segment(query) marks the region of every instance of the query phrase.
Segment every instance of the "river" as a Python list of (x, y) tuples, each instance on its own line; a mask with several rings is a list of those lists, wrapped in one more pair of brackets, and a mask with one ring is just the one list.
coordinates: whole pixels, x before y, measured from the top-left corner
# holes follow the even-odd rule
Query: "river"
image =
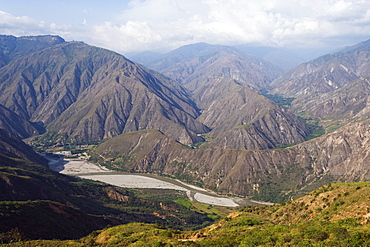
[(103, 182), (117, 186), (127, 188), (146, 188), (171, 189), (185, 191), (189, 199), (196, 202), (212, 205), (231, 207), (237, 207), (243, 205), (264, 205), (267, 203), (252, 201), (242, 198), (226, 197), (218, 195), (215, 193), (193, 185), (190, 185), (178, 180), (166, 177), (162, 177), (154, 174), (135, 174), (112, 171), (106, 168), (89, 162), (83, 159), (67, 159), (62, 155), (53, 155), (52, 157), (48, 155), (42, 155), (49, 159), (49, 168), (63, 174), (78, 176), (79, 177)]

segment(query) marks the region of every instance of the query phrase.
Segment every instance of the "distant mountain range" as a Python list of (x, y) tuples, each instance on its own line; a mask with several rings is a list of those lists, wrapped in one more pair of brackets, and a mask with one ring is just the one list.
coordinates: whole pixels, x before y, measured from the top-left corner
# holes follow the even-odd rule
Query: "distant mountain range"
[(325, 55), (300, 65), (276, 79), (272, 82), (272, 86), (276, 88), (271, 92), (274, 93), (281, 94), (286, 96), (297, 97), (304, 95), (315, 93), (324, 93), (332, 91), (341, 87), (359, 77), (364, 76), (370, 73), (369, 64), (370, 40), (351, 47), (350, 47), (338, 52)]
[[(293, 52), (282, 49), (270, 47), (262, 47), (246, 45), (237, 45), (232, 47), (236, 48), (239, 51), (258, 57), (276, 66), (281, 70), (285, 72), (299, 65), (305, 61)], [(146, 66), (149, 66), (154, 63), (158, 60), (162, 59), (173, 52), (165, 54), (154, 52), (147, 51), (129, 57), (131, 59)], [(194, 55), (205, 47), (211, 47), (213, 46), (205, 43), (199, 43), (191, 46), (194, 48), (190, 51), (188, 50), (183, 54), (184, 58), (188, 55)], [(188, 48), (190, 47), (185, 46), (177, 50), (180, 50), (186, 47)]]
[[(5, 93), (0, 96), (0, 103), (15, 116), (20, 116), (23, 123), (17, 124), (18, 128), (23, 128), (21, 138), (45, 132), (37, 122), (47, 125), (44, 137), (56, 143), (88, 143), (105, 140), (123, 133), (145, 129), (157, 129), (166, 135), (182, 143), (191, 145), (202, 141), (210, 127), (215, 129), (206, 136), (213, 138), (238, 126), (246, 125), (226, 134), (231, 138), (226, 142), (212, 144), (230, 148), (265, 149), (303, 141), (310, 131), (293, 115), (284, 111), (253, 90), (265, 90), (269, 88), (269, 83), (281, 73), (276, 67), (256, 57), (244, 53), (233, 48), (203, 44), (189, 45), (172, 52), (151, 66), (173, 79), (171, 80), (158, 73), (130, 61), (116, 53), (77, 42), (66, 42), (53, 36), (27, 39), (37, 43), (37, 47), (45, 45), (44, 49), (26, 52), (19, 58), (12, 60), (0, 70), (0, 89)], [(248, 109), (248, 104), (258, 104), (260, 109), (252, 114)], [(3, 112), (4, 119), (1, 124), (14, 133), (5, 117)], [(282, 133), (268, 130), (266, 127), (284, 129)], [(235, 137), (239, 135), (242, 130), (245, 141)], [(247, 108), (242, 115), (236, 109)], [(25, 124), (38, 127), (35, 131)], [(213, 107), (221, 104), (225, 106), (217, 109)], [(230, 97), (239, 101), (229, 101)]]
[(217, 45), (212, 45), (204, 43), (198, 43), (181, 47), (162, 56), (144, 65), (165, 75), (179, 82), (192, 91), (200, 91), (210, 83), (212, 83), (212, 79), (223, 77), (230, 78), (237, 80), (241, 83), (248, 85), (258, 90), (269, 88), (269, 84), (273, 79), (282, 74), (282, 70), (270, 63), (257, 57), (243, 52), (235, 48)]
[(305, 125), (292, 114), (282, 109), (256, 91), (270, 90), (270, 82), (283, 72), (270, 63), (259, 58), (245, 53), (235, 48), (200, 43), (185, 46), (175, 50), (148, 64), (152, 68), (177, 81), (190, 91), (197, 105), (202, 109), (202, 113), (198, 120), (213, 130), (205, 136), (216, 138), (210, 145), (226, 148), (245, 149), (266, 149), (288, 144), (301, 142), (310, 132)]

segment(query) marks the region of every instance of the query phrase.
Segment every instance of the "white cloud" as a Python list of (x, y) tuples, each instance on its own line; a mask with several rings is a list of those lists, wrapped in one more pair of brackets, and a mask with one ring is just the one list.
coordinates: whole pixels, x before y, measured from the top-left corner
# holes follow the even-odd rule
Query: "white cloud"
[(22, 16), (20, 17), (14, 16), (9, 13), (0, 10), (0, 34), (20, 36), (32, 35), (49, 34), (57, 34), (63, 36), (72, 36), (72, 31), (70, 25), (58, 25), (54, 23), (47, 23), (44, 21), (38, 21), (31, 18), (27, 16)]
[(2, 34), (10, 34), (21, 35), (27, 32), (24, 30), (34, 30), (42, 28), (46, 24), (43, 22), (38, 22), (26, 16), (16, 17), (6, 12), (2, 11), (0, 11), (0, 30)]
[(4, 34), (23, 35), (46, 33), (58, 34), (68, 40), (82, 40), (88, 43), (115, 50), (124, 53), (139, 51), (161, 49), (172, 49), (189, 43), (204, 42), (229, 45), (229, 44), (250, 43), (265, 45), (290, 46), (316, 46), (333, 45), (332, 42), (345, 38), (364, 40), (370, 32), (370, 1), (364, 0), (252, 0), (245, 1), (234, 0), (132, 0), (126, 9), (117, 16), (110, 16), (109, 21), (94, 25), (87, 21), (80, 22), (74, 26), (49, 23), (45, 20), (37, 21), (27, 17), (17, 17), (4, 12), (0, 12), (0, 32)]
[[(259, 43), (265, 45), (279, 45), (283, 46), (296, 45), (323, 45), (325, 38), (337, 37), (355, 34), (365, 36), (369, 33), (370, 2), (366, 1), (305, 0), (299, 1), (283, 0), (279, 1), (267, 0), (251, 0), (247, 1), (229, 0), (189, 0), (185, 1), (167, 0), (137, 0), (131, 1), (130, 8), (122, 12), (121, 16), (117, 18), (122, 24), (110, 24), (108, 29), (105, 23), (94, 29), (106, 30), (106, 36), (102, 35), (106, 40), (110, 40), (113, 49), (124, 51), (155, 49), (174, 48), (182, 44), (197, 42), (219, 43), (224, 44), (249, 43)], [(111, 32), (116, 37), (120, 37), (120, 42), (112, 40)], [(130, 28), (134, 25), (138, 28)], [(104, 42), (104, 38), (99, 41)]]

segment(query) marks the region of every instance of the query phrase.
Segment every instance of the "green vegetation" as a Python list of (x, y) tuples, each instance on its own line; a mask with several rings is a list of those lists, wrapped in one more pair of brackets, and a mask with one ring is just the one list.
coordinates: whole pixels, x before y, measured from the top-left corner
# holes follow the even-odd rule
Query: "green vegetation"
[(305, 140), (310, 140), (321, 136), (325, 134), (325, 129), (321, 126), (317, 124), (311, 124), (307, 123), (305, 124), (309, 127), (311, 134), (305, 138), (307, 139)]
[(236, 129), (248, 129), (253, 127), (253, 125), (251, 124), (246, 124), (242, 125), (234, 127)]
[(298, 116), (299, 119), (304, 122), (309, 129), (310, 131), (310, 135), (306, 137), (306, 140), (310, 140), (321, 136), (325, 134), (325, 129), (324, 127), (320, 125), (320, 119), (307, 118), (303, 117), (304, 113), (303, 112), (301, 116)]
[[(333, 246), (354, 247), (370, 245), (370, 226), (367, 209), (364, 205), (368, 205), (370, 193), (370, 182), (348, 184), (334, 183), (326, 185), (306, 196), (282, 205), (265, 206), (265, 207), (248, 206), (232, 213), (210, 226), (194, 231), (184, 231), (167, 228), (157, 224), (131, 223), (96, 231), (85, 237), (78, 240), (60, 241), (56, 240), (50, 241), (39, 240), (35, 241), (20, 241), (17, 229), (13, 230), (12, 235), (14, 239), (13, 246), (148, 246), (286, 246)], [(178, 202), (189, 206), (188, 202), (179, 199)], [(325, 208), (321, 210), (311, 210), (315, 207)]]
[(269, 94), (266, 92), (262, 92), (262, 94), (263, 96), (277, 104), (279, 106), (285, 108), (289, 108), (291, 104), (295, 99), (296, 98), (287, 98), (280, 96), (282, 95), (274, 94)]
[(305, 173), (305, 169), (298, 164), (292, 164), (284, 169), (283, 169), (282, 165), (278, 167), (282, 170), (282, 175), (272, 174), (267, 174), (267, 177), (263, 181), (259, 181), (260, 174), (258, 173), (254, 176), (256, 180), (255, 184), (258, 184), (258, 190), (255, 190), (253, 193), (252, 199), (262, 201), (275, 202), (275, 203), (289, 200), (294, 194), (290, 190), (293, 184), (298, 184), (301, 179), (303, 174)]

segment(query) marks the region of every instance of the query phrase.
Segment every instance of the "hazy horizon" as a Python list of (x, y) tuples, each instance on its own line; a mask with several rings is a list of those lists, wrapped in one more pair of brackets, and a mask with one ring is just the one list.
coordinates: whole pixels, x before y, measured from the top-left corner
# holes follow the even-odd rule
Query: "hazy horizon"
[(302, 58), (313, 57), (367, 40), (370, 32), (370, 2), (361, 0), (355, 1), (338, 0), (311, 1), (305, 0), (297, 1), (281, 0), (277, 1), (261, 0), (240, 1), (232, 0), (191, 0), (187, 1), (165, 0), (135, 0), (79, 1), (65, 0), (49, 1), (39, 0), (31, 1), (22, 0), (18, 1), (4, 1), (0, 8), (0, 34), (19, 36), (51, 34), (60, 36), (69, 41), (76, 40), (113, 50), (124, 55), (138, 53), (145, 51), (159, 51), (166, 52), (184, 45), (201, 42), (231, 46), (244, 44), (260, 47), (272, 47), (286, 49), (300, 53)]

